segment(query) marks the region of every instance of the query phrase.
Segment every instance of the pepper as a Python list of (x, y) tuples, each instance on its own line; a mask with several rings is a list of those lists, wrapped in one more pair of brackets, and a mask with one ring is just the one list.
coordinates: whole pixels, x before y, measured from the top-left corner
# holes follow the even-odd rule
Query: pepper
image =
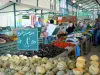
[(75, 45), (69, 42), (56, 41), (51, 44), (59, 48), (63, 48), (70, 47), (74, 47)]

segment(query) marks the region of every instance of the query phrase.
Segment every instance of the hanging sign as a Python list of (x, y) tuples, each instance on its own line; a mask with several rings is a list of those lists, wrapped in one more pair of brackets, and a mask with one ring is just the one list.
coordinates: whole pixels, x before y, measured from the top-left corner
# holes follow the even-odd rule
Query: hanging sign
[(31, 17), (24, 15), (26, 16), (22, 16), (22, 19), (29, 19)]
[(18, 30), (17, 34), (18, 38), (18, 50), (36, 50), (37, 52), (38, 48), (38, 29), (25, 29), (23, 30)]
[(62, 17), (58, 17), (58, 20), (62, 20)]
[(58, 17), (58, 23), (62, 23), (62, 17)]

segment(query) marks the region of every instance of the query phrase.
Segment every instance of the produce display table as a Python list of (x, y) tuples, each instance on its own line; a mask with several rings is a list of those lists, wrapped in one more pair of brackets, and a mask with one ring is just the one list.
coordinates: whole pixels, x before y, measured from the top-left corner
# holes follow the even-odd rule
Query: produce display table
[[(64, 52), (55, 57), (55, 58), (64, 57), (68, 57), (68, 53), (69, 54), (75, 49), (66, 49)], [(76, 58), (76, 55), (75, 56)]]
[(91, 50), (91, 36), (90, 38), (83, 40), (82, 41), (80, 45), (81, 49), (81, 55), (83, 56), (88, 54)]
[[(20, 50), (17, 49), (17, 42), (15, 41), (11, 42), (9, 42), (2, 44), (0, 44), (0, 55), (10, 54), (14, 54), (19, 52)], [(43, 42), (43, 38), (39, 38), (39, 44), (42, 44)]]
[[(0, 44), (0, 55), (4, 55), (9, 53), (10, 54), (15, 54), (21, 51), (22, 50), (17, 50), (17, 42), (15, 41), (16, 42), (11, 42), (4, 44)], [(81, 52), (82, 57), (83, 56), (89, 54), (87, 53), (91, 52), (91, 47), (94, 37), (92, 36), (90, 37), (89, 37), (85, 39), (82, 40), (80, 44)], [(67, 50), (61, 52), (63, 53), (58, 53), (56, 57), (58, 57), (67, 56), (67, 58), (69, 54), (74, 50), (75, 50), (75, 55), (74, 53), (75, 58), (77, 58), (76, 51), (75, 49), (71, 50), (67, 49)], [(44, 40), (42, 39), (45, 37), (40, 37), (39, 40), (39, 45), (42, 44), (44, 44)], [(45, 56), (46, 52), (45, 54), (43, 52), (42, 57), (43, 55), (44, 54)], [(30, 51), (33, 52), (35, 51)], [(40, 54), (41, 54), (41, 53), (40, 52)], [(56, 54), (56, 53), (55, 52), (55, 54)]]

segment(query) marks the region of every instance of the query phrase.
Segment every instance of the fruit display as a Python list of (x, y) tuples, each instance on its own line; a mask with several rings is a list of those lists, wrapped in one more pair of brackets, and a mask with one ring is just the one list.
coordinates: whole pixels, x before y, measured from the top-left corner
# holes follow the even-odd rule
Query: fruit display
[(0, 38), (0, 44), (6, 43), (6, 39), (5, 41), (3, 38)]
[(89, 36), (89, 37), (93, 35), (89, 32), (87, 31), (86, 30), (83, 34), (82, 32), (83, 35), (88, 36)]
[[(85, 57), (81, 56), (79, 57), (75, 60), (71, 60), (68, 58), (64, 57), (54, 58), (50, 58), (44, 57), (42, 58), (37, 56), (29, 57), (22, 55), (18, 55), (20, 56), (15, 55), (11, 56), (12, 55), (8, 54), (5, 56), (0, 56), (0, 75), (99, 75), (100, 73), (100, 65), (99, 60), (93, 61), (95, 60), (86, 60)], [(82, 67), (76, 67), (75, 63), (76, 64), (80, 61), (81, 61), (83, 65), (84, 62), (84, 66)], [(73, 64), (74, 65), (69, 65), (69, 64)], [(92, 57), (94, 58), (94, 54)], [(88, 64), (88, 65), (85, 64), (89, 63)], [(80, 62), (79, 65), (81, 64)], [(97, 63), (99, 64), (96, 64)]]
[[(5, 43), (10, 42), (12, 42), (13, 41), (11, 37), (7, 35), (3, 34), (0, 34), (0, 38), (6, 41)], [(2, 42), (1, 39), (0, 42)]]
[[(40, 57), (50, 57), (48, 58), (53, 57), (54, 57), (64, 52), (65, 50), (66, 49), (60, 48), (59, 48), (51, 44), (40, 44), (39, 47), (39, 51), (36, 52), (35, 50), (34, 55), (38, 55)], [(66, 50), (66, 51), (67, 51), (68, 50)]]
[(11, 38), (14, 42), (15, 41), (17, 40), (17, 36), (16, 35), (12, 35)]
[(61, 37), (57, 39), (59, 40), (57, 41), (65, 41), (67, 37)]
[(57, 35), (58, 38), (64, 37), (68, 34), (66, 33), (62, 33), (62, 32)]

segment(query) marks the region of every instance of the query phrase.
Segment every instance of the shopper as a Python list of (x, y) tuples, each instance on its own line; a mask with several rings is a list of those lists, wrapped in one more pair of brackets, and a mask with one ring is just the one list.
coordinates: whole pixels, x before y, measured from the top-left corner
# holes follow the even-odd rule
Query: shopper
[(97, 19), (96, 21), (96, 25), (95, 23), (96, 27), (95, 32), (96, 30), (95, 35), (96, 33), (95, 38), (95, 45), (98, 45), (99, 39), (98, 39), (100, 36), (100, 19)]
[(50, 42), (53, 41), (55, 37), (52, 36), (53, 31), (54, 31), (57, 26), (55, 25), (54, 24), (54, 20), (50, 20), (50, 23), (47, 27), (47, 31), (46, 31), (48, 34), (47, 40), (48, 38), (48, 43), (52, 43)]
[(87, 30), (92, 28), (91, 23), (89, 21), (87, 24)]
[(82, 22), (78, 22), (78, 23), (75, 27), (74, 31), (80, 31), (80, 23)]
[(2, 30), (2, 27), (0, 27), (0, 30)]
[(43, 23), (40, 17), (39, 16), (38, 20), (34, 25), (34, 27), (42, 27), (43, 25)]
[(75, 28), (74, 24), (72, 23), (70, 23), (68, 28), (66, 30), (67, 33), (69, 34), (73, 32)]
[(87, 26), (85, 22), (83, 23), (82, 21), (80, 24), (80, 31), (83, 32), (87, 29)]

